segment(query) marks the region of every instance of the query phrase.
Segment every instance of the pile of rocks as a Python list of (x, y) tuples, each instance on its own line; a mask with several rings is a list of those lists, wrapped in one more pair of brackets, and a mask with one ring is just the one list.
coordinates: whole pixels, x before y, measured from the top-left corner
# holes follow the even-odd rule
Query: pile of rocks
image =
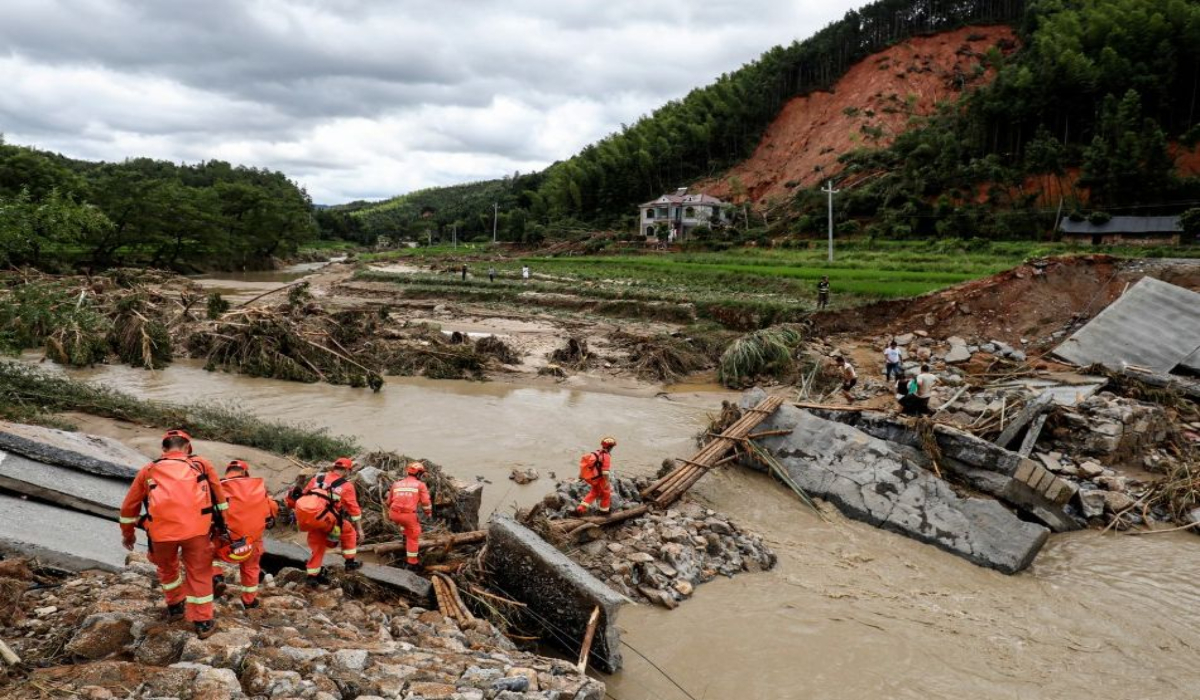
[[(1094, 525), (1105, 523), (1134, 504), (1143, 496), (1148, 485), (1140, 480), (1120, 474), (1115, 470), (1090, 459), (1073, 457), (1054, 450), (1047, 452), (1035, 452), (1034, 456), (1050, 471), (1075, 483), (1079, 489), (1072, 504), (1080, 515)], [(1129, 524), (1142, 524), (1141, 511), (1127, 513), (1124, 520)], [(1169, 520), (1167, 512), (1150, 509), (1147, 514), (1158, 520)]]
[[(722, 575), (731, 577), (739, 573), (769, 570), (775, 566), (776, 556), (757, 534), (744, 531), (727, 518), (686, 498), (664, 512), (653, 512), (635, 520), (595, 532), (597, 539), (567, 550), (567, 555), (618, 592), (633, 599), (651, 602), (672, 609), (692, 595), (696, 586)], [(579, 483), (564, 482), (543, 501), (556, 517), (570, 517), (587, 487)], [(639, 491), (649, 484), (645, 480), (617, 479), (615, 483), (613, 510), (635, 506), (640, 500)]]
[(1051, 433), (1056, 448), (1065, 453), (1101, 459), (1110, 464), (1155, 470), (1159, 459), (1153, 451), (1167, 437), (1171, 422), (1164, 409), (1156, 404), (1144, 403), (1105, 391), (1088, 398), (1074, 407), (1057, 410), (1055, 425)]
[[(32, 613), (0, 631), (28, 665), (51, 664), (31, 671), (25, 679), (10, 678), (0, 694), (7, 698), (43, 698), (42, 687), (97, 700), (118, 697), (147, 698), (221, 698), (280, 697), (325, 700), (377, 697), (434, 700), (600, 700), (604, 695), (603, 684), (578, 673), (571, 663), (520, 652), (488, 622), (478, 621), (462, 627), (437, 612), (393, 602), (352, 600), (337, 587), (311, 592), (298, 582), (303, 573), (286, 569), (262, 587), (262, 607), (247, 612), (237, 603), (218, 603), (219, 632), (207, 640), (198, 640), (186, 622), (168, 624), (161, 619), (163, 606), (152, 566), (136, 559), (120, 575), (89, 572), (64, 582), (60, 587), (26, 592), (21, 606)], [(66, 644), (53, 656), (46, 655), (46, 638)]]

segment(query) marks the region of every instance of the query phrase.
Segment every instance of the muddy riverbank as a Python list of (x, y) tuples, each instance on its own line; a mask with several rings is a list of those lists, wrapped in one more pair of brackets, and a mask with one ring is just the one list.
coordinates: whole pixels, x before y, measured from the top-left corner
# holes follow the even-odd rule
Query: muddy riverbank
[[(706, 477), (692, 493), (760, 534), (780, 557), (776, 570), (712, 582), (674, 612), (643, 605), (627, 609), (619, 620), (627, 640), (696, 697), (960, 698), (965, 694), (980, 697), (1082, 698), (1105, 697), (1186, 698), (1200, 676), (1191, 666), (1200, 641), (1200, 539), (1189, 533), (1135, 536), (1089, 532), (1053, 537), (1031, 570), (1013, 578), (979, 568), (935, 549), (830, 513), (828, 524), (800, 506), (786, 490), (758, 474), (726, 469)], [(272, 418), (305, 421), (358, 436), (365, 446), (381, 446), (435, 459), (459, 478), (488, 477), (484, 512), (531, 504), (552, 486), (549, 478), (518, 487), (505, 477), (517, 465), (568, 476), (599, 426), (622, 437), (616, 462), (619, 473), (652, 473), (664, 457), (689, 454), (693, 437), (719, 403), (720, 394), (632, 395), (499, 383), (399, 380), (378, 395), (342, 387), (300, 384), (206, 372), (191, 363), (180, 363), (155, 373), (114, 366), (74, 372), (146, 398), (233, 400)], [(682, 698), (683, 694), (637, 653), (626, 652), (626, 670), (606, 679), (611, 696), (619, 699)]]

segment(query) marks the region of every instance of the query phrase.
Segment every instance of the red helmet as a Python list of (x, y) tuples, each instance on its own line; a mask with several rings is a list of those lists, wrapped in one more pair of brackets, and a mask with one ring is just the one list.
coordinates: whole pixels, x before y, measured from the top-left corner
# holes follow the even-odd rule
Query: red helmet
[(245, 461), (238, 459), (232, 459), (225, 468), (226, 474), (231, 470), (237, 469), (243, 471), (248, 477), (250, 474), (250, 467)]
[(192, 441), (191, 436), (183, 430), (179, 429), (172, 429), (163, 434), (163, 442), (171, 438), (181, 438), (190, 442)]
[(335, 460), (330, 469), (343, 470), (347, 472), (352, 471), (354, 467), (353, 460), (348, 457), (343, 457)]
[(601, 448), (609, 449), (616, 446), (617, 440), (613, 437), (609, 436), (605, 437), (601, 440)]
[(426, 468), (424, 464), (415, 461), (408, 464), (406, 471), (409, 476), (423, 476), (426, 472)]

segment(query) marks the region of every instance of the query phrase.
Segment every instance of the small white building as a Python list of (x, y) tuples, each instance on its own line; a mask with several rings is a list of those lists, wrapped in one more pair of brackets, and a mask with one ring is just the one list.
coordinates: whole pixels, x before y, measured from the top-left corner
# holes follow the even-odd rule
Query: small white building
[(724, 226), (728, 221), (728, 209), (731, 205), (723, 200), (704, 194), (687, 194), (687, 188), (678, 188), (674, 194), (665, 194), (655, 200), (639, 205), (639, 228), (648, 239), (657, 239), (658, 224), (665, 223), (668, 227), (668, 241), (685, 240), (691, 230), (699, 226), (718, 228)]

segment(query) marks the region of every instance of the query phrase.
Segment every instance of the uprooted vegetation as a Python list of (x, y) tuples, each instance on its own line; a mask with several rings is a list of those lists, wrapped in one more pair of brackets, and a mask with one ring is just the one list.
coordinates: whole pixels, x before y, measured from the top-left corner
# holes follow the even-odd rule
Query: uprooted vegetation
[(23, 350), (44, 347), (47, 359), (71, 366), (90, 366), (114, 357), (131, 366), (154, 369), (166, 366), (173, 359), (172, 330), (197, 320), (191, 310), (201, 298), (190, 281), (157, 272), (117, 269), (92, 277), (53, 277), (26, 270), (5, 274), (0, 279), (0, 350), (14, 354)]
[(715, 367), (732, 333), (725, 331), (686, 333), (661, 333), (649, 335), (618, 331), (612, 335), (613, 344), (628, 352), (627, 366), (637, 376), (648, 381), (667, 382), (676, 381), (687, 375)]
[(740, 388), (766, 379), (778, 381), (786, 381), (795, 377), (797, 370), (797, 352), (806, 338), (808, 328), (795, 324), (785, 324), (751, 332), (733, 341), (721, 355), (718, 371), (720, 382), (729, 388)]
[(38, 369), (11, 362), (0, 362), (0, 419), (67, 427), (53, 418), (55, 413), (75, 411), (166, 428), (184, 428), (197, 438), (218, 440), (257, 448), (280, 454), (295, 455), (303, 459), (330, 459), (355, 452), (357, 444), (350, 438), (329, 435), (326, 429), (308, 425), (296, 425), (264, 420), (243, 409), (228, 405), (191, 403), (182, 405), (140, 399), (104, 386), (53, 375)]

